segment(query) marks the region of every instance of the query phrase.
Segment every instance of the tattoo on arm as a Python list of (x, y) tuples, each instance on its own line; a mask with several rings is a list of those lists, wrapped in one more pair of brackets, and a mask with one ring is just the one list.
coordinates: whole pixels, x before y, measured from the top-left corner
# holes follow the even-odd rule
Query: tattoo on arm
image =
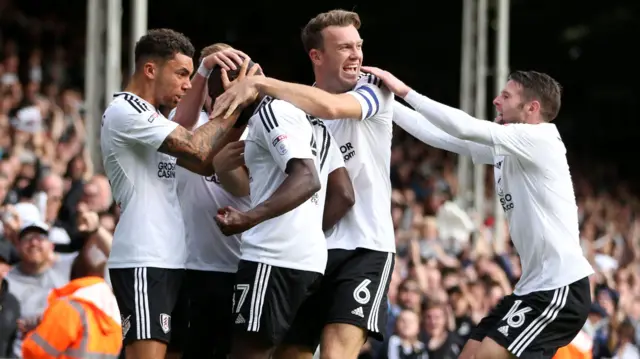
[(183, 127), (179, 126), (167, 137), (158, 150), (160, 152), (176, 157), (183, 162), (189, 163), (193, 165), (202, 165), (211, 162), (216, 153), (225, 145), (223, 139), (241, 112), (237, 111), (226, 120), (219, 118), (210, 121), (192, 132), (189, 131)]

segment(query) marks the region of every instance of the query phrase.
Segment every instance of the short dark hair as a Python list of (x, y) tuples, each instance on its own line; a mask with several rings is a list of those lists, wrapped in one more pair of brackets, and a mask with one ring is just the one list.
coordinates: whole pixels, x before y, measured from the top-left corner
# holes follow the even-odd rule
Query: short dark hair
[(509, 75), (508, 80), (514, 81), (522, 86), (522, 95), (527, 100), (536, 100), (540, 102), (540, 111), (545, 121), (550, 122), (556, 118), (559, 112), (561, 105), (561, 97), (562, 87), (557, 81), (547, 74), (534, 71), (514, 71)]
[(190, 57), (193, 57), (195, 51), (194, 47), (190, 41), (185, 35), (170, 29), (152, 29), (145, 35), (140, 38), (136, 44), (135, 49), (135, 56), (134, 56), (136, 67), (141, 65), (140, 61), (145, 61), (153, 58), (164, 62), (172, 58), (177, 54), (180, 53)]
[(322, 31), (326, 28), (332, 26), (344, 27), (352, 25), (357, 29), (359, 29), (362, 23), (358, 14), (354, 12), (338, 9), (319, 14), (310, 20), (303, 29), (301, 34), (301, 38), (304, 48), (307, 53), (312, 49), (323, 49), (323, 40)]

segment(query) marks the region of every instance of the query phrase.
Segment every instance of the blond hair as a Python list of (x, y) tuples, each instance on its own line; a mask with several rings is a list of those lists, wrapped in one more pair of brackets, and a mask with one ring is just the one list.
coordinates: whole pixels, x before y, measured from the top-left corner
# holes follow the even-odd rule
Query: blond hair
[(312, 49), (323, 49), (323, 40), (322, 31), (326, 28), (332, 26), (344, 27), (353, 26), (357, 29), (359, 29), (361, 25), (361, 21), (359, 15), (354, 12), (338, 9), (319, 14), (310, 20), (303, 29), (301, 34), (301, 38), (304, 48), (307, 53)]

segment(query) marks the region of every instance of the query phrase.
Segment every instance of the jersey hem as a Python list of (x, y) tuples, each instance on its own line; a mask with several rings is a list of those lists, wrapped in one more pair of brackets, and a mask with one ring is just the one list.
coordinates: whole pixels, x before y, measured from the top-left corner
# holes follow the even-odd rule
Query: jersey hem
[(325, 263), (321, 270), (307, 266), (299, 265), (284, 261), (278, 260), (262, 258), (259, 256), (246, 255), (241, 257), (241, 260), (248, 261), (256, 262), (273, 266), (277, 267), (290, 269), (311, 272), (319, 273), (323, 275), (325, 270), (326, 264), (326, 258)]
[(185, 265), (185, 269), (190, 270), (192, 270), (210, 272), (234, 273), (238, 272), (237, 271), (237, 266), (233, 267), (223, 267), (209, 266), (189, 265)]
[(589, 273), (586, 273), (561, 282), (561, 284), (554, 285), (541, 287), (523, 291), (518, 289), (516, 283), (516, 287), (512, 293), (517, 296), (524, 296), (532, 293), (546, 291), (554, 290), (562, 287), (570, 285), (579, 281), (595, 273), (592, 269)]
[(178, 264), (169, 264), (165, 262), (111, 262), (107, 261), (107, 267), (110, 269), (138, 268), (143, 267), (149, 267), (167, 269), (185, 269), (184, 263), (180, 265)]
[(396, 248), (388, 249), (390, 248), (383, 248), (372, 246), (366, 245), (344, 246), (345, 245), (339, 246), (332, 246), (328, 243), (327, 248), (329, 250), (333, 249), (352, 250), (361, 249), (365, 249), (378, 252), (391, 253), (395, 254), (396, 252)]

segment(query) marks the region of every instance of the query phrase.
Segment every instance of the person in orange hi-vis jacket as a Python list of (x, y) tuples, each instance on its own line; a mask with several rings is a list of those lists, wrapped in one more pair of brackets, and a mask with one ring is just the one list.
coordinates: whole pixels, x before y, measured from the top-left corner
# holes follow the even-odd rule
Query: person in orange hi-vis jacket
[(23, 343), (23, 359), (44, 358), (76, 359), (85, 358), (118, 358), (122, 345), (122, 329), (120, 313), (114, 296), (109, 286), (103, 279), (105, 262), (98, 263), (92, 260), (86, 250), (82, 252), (74, 261), (71, 272), (71, 282), (65, 286), (52, 291), (48, 300), (49, 306), (45, 311), (39, 324), (26, 338)]
[(571, 343), (564, 347), (560, 348), (552, 359), (592, 359), (593, 355), (592, 354), (593, 341), (591, 337), (583, 330), (581, 330)]

